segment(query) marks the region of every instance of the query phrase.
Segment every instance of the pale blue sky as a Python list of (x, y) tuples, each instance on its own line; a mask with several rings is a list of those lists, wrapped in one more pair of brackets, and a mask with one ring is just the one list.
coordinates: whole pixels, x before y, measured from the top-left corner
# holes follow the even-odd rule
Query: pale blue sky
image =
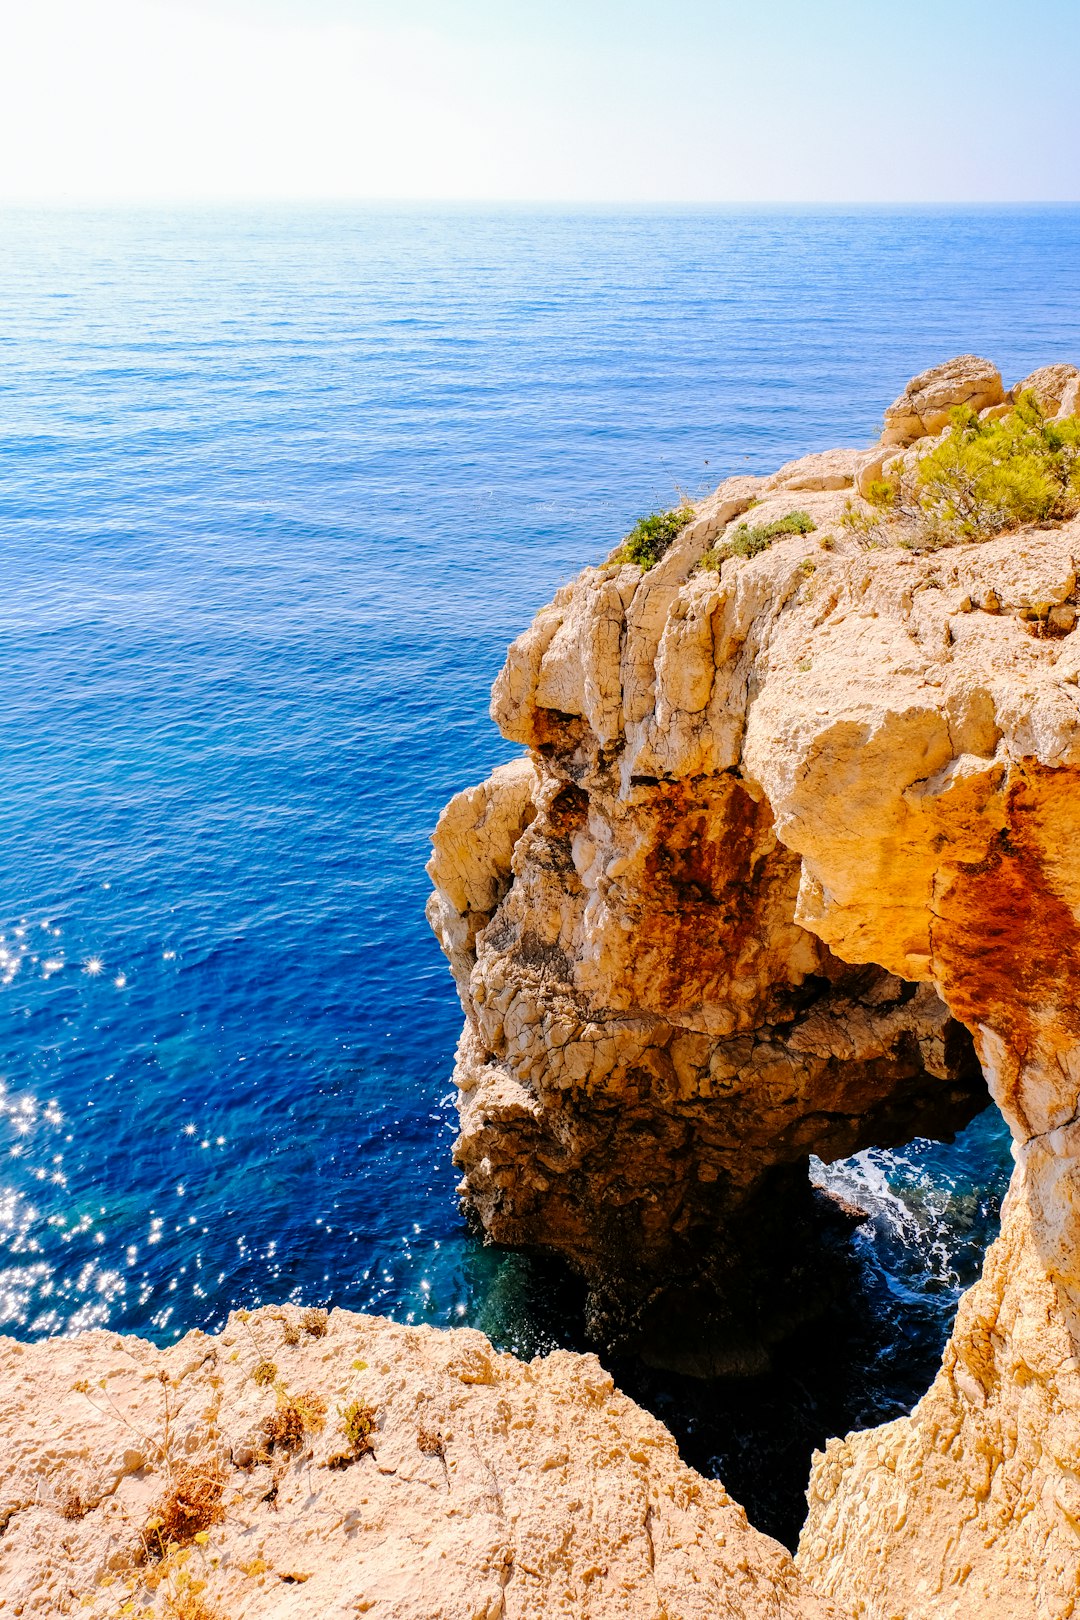
[(0, 199), (122, 201), (244, 199), (500, 199), (635, 202), (1080, 200), (1080, 0), (906, 0), (905, 5), (865, 0), (536, 0), (66, 0), (34, 0), (8, 18), (0, 74)]

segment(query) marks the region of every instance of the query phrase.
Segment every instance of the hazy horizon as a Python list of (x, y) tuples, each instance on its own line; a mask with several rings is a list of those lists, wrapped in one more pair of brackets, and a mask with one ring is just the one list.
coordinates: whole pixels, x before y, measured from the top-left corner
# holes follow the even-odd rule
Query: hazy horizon
[(31, 206), (280, 203), (646, 206), (962, 206), (1080, 202), (1080, 104), (1073, 81), (1080, 50), (1080, 9), (1070, 0), (1047, 0), (1020, 24), (1008, 0), (964, 0), (945, 11), (930, 0), (914, 0), (904, 12), (862, 0), (776, 0), (766, 16), (732, 0), (548, 0), (542, 11), (482, 0), (95, 0), (42, 0), (11, 18), (0, 73), (0, 204)]
[(253, 213), (280, 211), (343, 212), (517, 212), (603, 214), (710, 213), (797, 213), (829, 215), (887, 213), (1007, 213), (1011, 211), (1080, 210), (1080, 199), (1031, 198), (973, 199), (969, 198), (873, 200), (843, 199), (734, 199), (680, 198), (668, 200), (613, 198), (451, 197), (262, 197), (238, 195), (213, 197), (94, 199), (0, 197), (0, 213), (29, 212), (101, 213), (247, 210)]

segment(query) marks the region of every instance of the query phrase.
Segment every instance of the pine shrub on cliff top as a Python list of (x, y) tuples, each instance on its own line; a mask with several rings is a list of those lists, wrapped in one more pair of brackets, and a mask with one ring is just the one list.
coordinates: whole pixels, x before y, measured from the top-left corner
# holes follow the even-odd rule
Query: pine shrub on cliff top
[(945, 545), (981, 540), (1023, 525), (1064, 520), (1080, 510), (1080, 419), (1073, 416), (1057, 422), (1046, 418), (1033, 394), (1023, 394), (1010, 414), (994, 420), (981, 420), (966, 406), (952, 410), (952, 425), (942, 440), (921, 457), (872, 485), (867, 495), (873, 513), (852, 512), (850, 524), (885, 539), (882, 530), (896, 526), (898, 543), (919, 550), (933, 550)]
[(692, 507), (684, 503), (678, 507), (644, 516), (634, 526), (610, 558), (612, 562), (636, 564), (646, 571), (662, 558), (683, 528), (692, 521), (695, 514)]

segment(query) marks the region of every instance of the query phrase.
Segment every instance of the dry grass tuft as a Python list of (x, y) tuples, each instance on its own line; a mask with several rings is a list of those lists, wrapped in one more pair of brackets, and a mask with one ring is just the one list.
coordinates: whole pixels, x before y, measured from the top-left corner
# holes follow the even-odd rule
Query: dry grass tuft
[(355, 1399), (342, 1412), (342, 1430), (354, 1456), (359, 1457), (374, 1449), (371, 1437), (376, 1427), (376, 1409), (365, 1401)]
[(300, 1342), (300, 1328), (296, 1321), (282, 1308), (272, 1313), (273, 1319), (281, 1324), (284, 1343), (290, 1346), (294, 1346)]
[(262, 1426), (268, 1452), (277, 1449), (288, 1452), (299, 1449), (306, 1435), (320, 1432), (325, 1425), (326, 1403), (322, 1397), (312, 1391), (293, 1396), (280, 1392), (276, 1409), (265, 1418)]
[(224, 1470), (220, 1458), (214, 1457), (203, 1462), (182, 1465), (173, 1474), (168, 1489), (147, 1525), (146, 1544), (151, 1557), (162, 1557), (171, 1543), (183, 1547), (191, 1544), (196, 1537), (224, 1519), (225, 1509), (222, 1500), (225, 1482)]
[(325, 1466), (335, 1470), (345, 1469), (367, 1454), (374, 1454), (374, 1444), (372, 1438), (376, 1428), (376, 1408), (360, 1400), (354, 1400), (344, 1408), (339, 1408), (339, 1414), (342, 1419), (341, 1429), (349, 1449), (333, 1453), (327, 1458)]
[(325, 1337), (328, 1331), (328, 1311), (322, 1308), (308, 1308), (303, 1311), (301, 1317), (301, 1326), (308, 1335), (314, 1338), (320, 1338)]
[(200, 1594), (186, 1587), (174, 1593), (167, 1594), (164, 1601), (164, 1610), (171, 1620), (222, 1620), (221, 1612), (205, 1601)]
[(424, 1456), (445, 1458), (445, 1444), (441, 1433), (437, 1430), (422, 1425), (417, 1428), (417, 1440), (418, 1448)]
[(69, 1485), (58, 1496), (57, 1507), (61, 1517), (68, 1521), (78, 1521), (85, 1517), (90, 1510), (90, 1504), (86, 1502), (79, 1487)]
[(276, 1364), (271, 1360), (263, 1358), (256, 1365), (252, 1373), (253, 1380), (257, 1386), (263, 1387), (273, 1384), (277, 1377), (278, 1371)]

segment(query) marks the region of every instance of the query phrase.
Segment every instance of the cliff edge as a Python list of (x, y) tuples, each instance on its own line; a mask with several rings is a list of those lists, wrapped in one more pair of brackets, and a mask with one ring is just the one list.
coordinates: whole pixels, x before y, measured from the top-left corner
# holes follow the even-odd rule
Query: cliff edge
[(665, 1427), (617, 1391), (595, 1358), (560, 1351), (526, 1364), (496, 1352), (476, 1331), (404, 1327), (376, 1317), (289, 1309), (236, 1313), (219, 1336), (192, 1332), (168, 1350), (103, 1331), (28, 1345), (0, 1339), (0, 1615), (51, 1620), (68, 1614), (108, 1620), (139, 1614), (167, 1620), (480, 1620), (716, 1620), (844, 1620), (840, 1610), (812, 1593), (784, 1548), (752, 1529), (721, 1486), (684, 1466)]

